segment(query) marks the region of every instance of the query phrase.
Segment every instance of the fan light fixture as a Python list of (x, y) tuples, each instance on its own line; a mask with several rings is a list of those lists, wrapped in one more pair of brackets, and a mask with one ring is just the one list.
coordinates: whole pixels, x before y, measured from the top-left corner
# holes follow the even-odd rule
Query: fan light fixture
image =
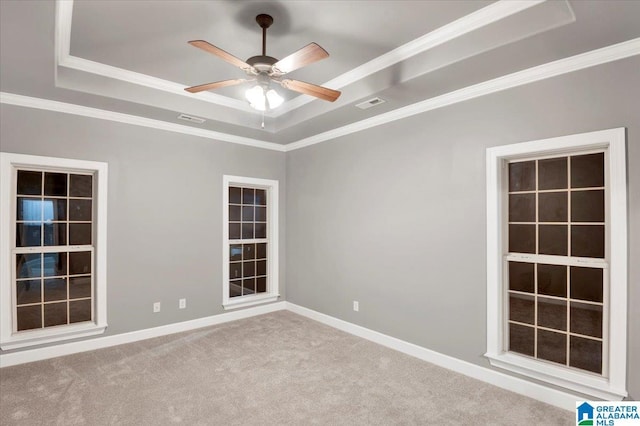
[(276, 108), (282, 104), (284, 100), (274, 89), (265, 88), (260, 85), (257, 85), (252, 88), (248, 89), (245, 94), (246, 98), (249, 102), (251, 107), (259, 111), (271, 110)]

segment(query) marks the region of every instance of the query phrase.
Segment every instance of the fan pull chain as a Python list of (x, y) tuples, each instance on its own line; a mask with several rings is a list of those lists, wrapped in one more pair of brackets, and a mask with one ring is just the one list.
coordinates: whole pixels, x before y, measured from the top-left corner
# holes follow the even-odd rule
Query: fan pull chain
[(265, 115), (265, 113), (266, 112), (262, 111), (262, 119), (261, 128), (264, 129), (265, 127), (264, 119)]

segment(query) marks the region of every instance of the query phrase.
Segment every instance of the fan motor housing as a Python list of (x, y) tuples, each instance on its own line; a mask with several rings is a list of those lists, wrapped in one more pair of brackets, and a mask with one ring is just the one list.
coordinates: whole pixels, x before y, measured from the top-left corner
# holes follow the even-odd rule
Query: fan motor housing
[(251, 57), (245, 61), (250, 65), (260, 72), (268, 72), (272, 70), (272, 65), (279, 61), (277, 59), (269, 56), (261, 55)]

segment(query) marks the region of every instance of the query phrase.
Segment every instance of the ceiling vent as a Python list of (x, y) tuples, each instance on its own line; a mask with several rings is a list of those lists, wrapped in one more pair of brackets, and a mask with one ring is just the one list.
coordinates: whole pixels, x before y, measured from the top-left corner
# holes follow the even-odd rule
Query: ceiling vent
[(201, 124), (205, 122), (206, 120), (202, 118), (197, 117), (188, 115), (186, 114), (180, 114), (178, 117), (179, 119), (187, 121), (198, 124)]
[(373, 98), (365, 101), (355, 105), (357, 107), (364, 110), (381, 104), (386, 102), (385, 100), (378, 97)]

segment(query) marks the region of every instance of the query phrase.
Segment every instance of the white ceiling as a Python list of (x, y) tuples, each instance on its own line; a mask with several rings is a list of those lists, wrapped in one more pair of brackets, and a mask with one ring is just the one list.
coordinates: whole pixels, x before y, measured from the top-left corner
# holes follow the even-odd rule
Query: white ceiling
[[(477, 0), (443, 1), (121, 1), (0, 1), (0, 85), (3, 92), (67, 102), (213, 131), (232, 136), (283, 144), (299, 141), (468, 87), (516, 72), (640, 37), (640, 1), (515, 1), (497, 2)], [(267, 54), (280, 59), (312, 41), (328, 50), (331, 57), (289, 74), (293, 78), (341, 90), (343, 95), (334, 104), (281, 89), (287, 100), (283, 106), (265, 116), (265, 129), (261, 128), (262, 116), (249, 108), (243, 97), (246, 85), (193, 95), (183, 91), (184, 87), (243, 76), (243, 72), (216, 57), (186, 44), (189, 39), (204, 39), (244, 60), (261, 52), (261, 31), (254, 19), (259, 12), (273, 15), (274, 23), (267, 33)], [(362, 112), (353, 105), (377, 95), (388, 102)], [(200, 126), (176, 119), (181, 112), (207, 119)]]

